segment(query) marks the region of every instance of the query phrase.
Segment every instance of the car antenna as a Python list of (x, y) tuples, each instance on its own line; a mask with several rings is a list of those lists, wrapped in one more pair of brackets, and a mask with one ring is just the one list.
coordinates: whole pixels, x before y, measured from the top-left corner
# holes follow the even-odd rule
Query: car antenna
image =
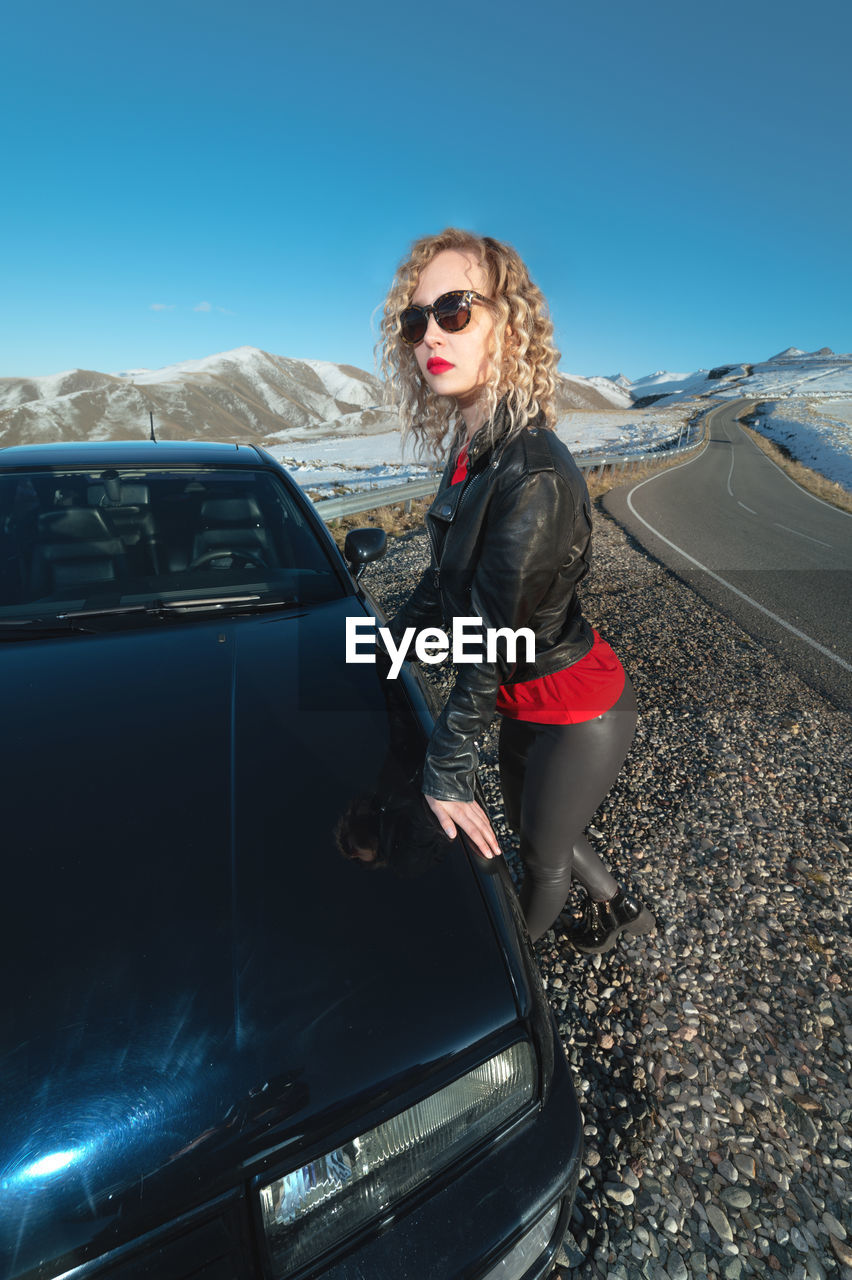
[(150, 433), (150, 440), (156, 443), (158, 442), (156, 438), (153, 420), (153, 413), (149, 409)]

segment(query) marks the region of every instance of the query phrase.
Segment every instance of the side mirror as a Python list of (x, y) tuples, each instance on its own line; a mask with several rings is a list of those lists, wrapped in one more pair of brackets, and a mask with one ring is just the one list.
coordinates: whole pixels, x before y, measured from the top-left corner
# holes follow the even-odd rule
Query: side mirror
[(344, 556), (356, 581), (360, 578), (367, 564), (383, 556), (387, 549), (387, 535), (384, 529), (373, 527), (366, 527), (350, 530), (346, 536), (344, 546)]

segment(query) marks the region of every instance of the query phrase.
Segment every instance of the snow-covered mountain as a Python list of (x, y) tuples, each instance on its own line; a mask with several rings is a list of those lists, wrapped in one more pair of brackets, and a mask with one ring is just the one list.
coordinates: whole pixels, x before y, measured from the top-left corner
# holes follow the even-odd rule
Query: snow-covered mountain
[[(399, 426), (395, 416), (382, 406), (382, 383), (372, 374), (350, 366), (309, 359), (290, 359), (247, 346), (201, 359), (182, 362), (159, 370), (133, 369), (111, 374), (77, 369), (40, 378), (0, 378), (0, 443), (5, 445), (59, 440), (148, 437), (151, 412), (160, 439), (200, 438), (279, 445), (313, 439), (385, 433)], [(559, 401), (563, 411), (630, 406), (630, 396), (604, 379), (562, 378)]]
[(634, 400), (629, 390), (607, 378), (597, 376), (585, 378), (574, 375), (561, 375), (557, 402), (561, 411), (610, 409), (614, 407), (623, 408), (630, 408)]
[(164, 439), (204, 437), (245, 442), (275, 438), (284, 430), (325, 435), (387, 431), (394, 420), (381, 406), (382, 390), (378, 379), (360, 369), (316, 360), (297, 360), (271, 355), (255, 348), (245, 347), (199, 360), (187, 361), (155, 371), (138, 369), (115, 374), (78, 370), (41, 378), (0, 380), (0, 441), (5, 444), (64, 439), (93, 439), (145, 437), (149, 432), (149, 412), (153, 412), (157, 434)]
[[(201, 438), (260, 443), (291, 453), (315, 442), (378, 436), (398, 431), (398, 421), (382, 404), (382, 385), (374, 375), (351, 366), (273, 355), (252, 347), (241, 348), (155, 370), (132, 369), (113, 374), (79, 369), (37, 378), (0, 378), (0, 445), (60, 440), (148, 437), (150, 412), (160, 439)], [(561, 375), (557, 402), (563, 417), (590, 412), (598, 415), (652, 405), (663, 409), (713, 397), (749, 396), (757, 400), (852, 397), (852, 355), (835, 355), (827, 349), (808, 354), (792, 346), (761, 364), (738, 363), (687, 373), (659, 371), (630, 383), (621, 373), (612, 377)]]
[(852, 392), (852, 354), (835, 354), (828, 347), (807, 354), (796, 347), (791, 347), (761, 363), (732, 363), (707, 370), (703, 369), (689, 373), (657, 372), (628, 384), (634, 403), (650, 403), (650, 396), (658, 402), (664, 398), (670, 403), (711, 396), (722, 398), (744, 397), (755, 398), (849, 396)]

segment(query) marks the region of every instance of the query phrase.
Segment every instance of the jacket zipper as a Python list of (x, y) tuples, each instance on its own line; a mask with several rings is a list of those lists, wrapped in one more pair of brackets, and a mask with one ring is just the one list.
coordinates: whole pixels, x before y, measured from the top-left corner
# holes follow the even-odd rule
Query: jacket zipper
[(432, 528), (427, 517), (425, 522), (429, 539), (434, 567), (433, 572), (435, 590), (439, 589), (440, 574), (439, 561), (436, 542), (435, 541)]
[(435, 589), (439, 591), (440, 577), (440, 568), (438, 559), (437, 550), (434, 540), (431, 527), (427, 521), (427, 525), (434, 563), (433, 576)]
[[(440, 568), (439, 559), (431, 525), (426, 521), (433, 558), (435, 562), (434, 575), (434, 583), (436, 590), (440, 590)], [(495, 460), (473, 477), (468, 477), (463, 490), (459, 498), (456, 510), (456, 518), (465, 498), (475, 482), (493, 466), (497, 466)], [(447, 488), (453, 487), (448, 485)]]

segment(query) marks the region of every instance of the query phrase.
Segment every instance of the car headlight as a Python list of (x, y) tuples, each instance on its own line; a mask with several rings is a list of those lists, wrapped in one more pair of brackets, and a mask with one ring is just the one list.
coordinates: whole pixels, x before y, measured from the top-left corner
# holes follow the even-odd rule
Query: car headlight
[(260, 1189), (263, 1222), (277, 1276), (288, 1275), (382, 1213), (526, 1107), (536, 1095), (536, 1067), (532, 1045), (523, 1041), (506, 1049), (447, 1086), (389, 1120)]

